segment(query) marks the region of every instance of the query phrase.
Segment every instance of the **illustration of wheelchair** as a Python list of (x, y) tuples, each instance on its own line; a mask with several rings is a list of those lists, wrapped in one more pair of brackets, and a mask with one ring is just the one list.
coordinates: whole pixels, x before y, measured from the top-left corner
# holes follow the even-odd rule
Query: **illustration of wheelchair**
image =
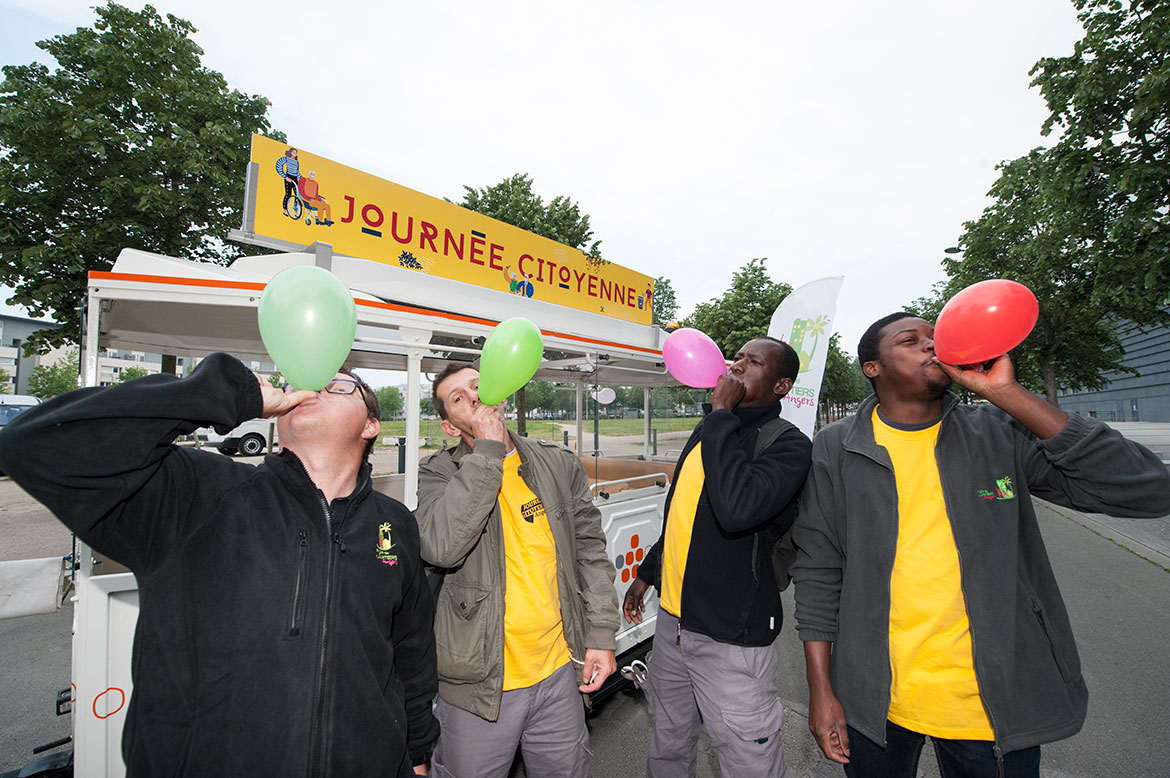
[(304, 192), (304, 182), (308, 179), (302, 178), (297, 179), (297, 184), (293, 191), (292, 196), (286, 200), (285, 214), (295, 220), (300, 219), (303, 214), (306, 225), (311, 225), (314, 221), (318, 209), (310, 203)]

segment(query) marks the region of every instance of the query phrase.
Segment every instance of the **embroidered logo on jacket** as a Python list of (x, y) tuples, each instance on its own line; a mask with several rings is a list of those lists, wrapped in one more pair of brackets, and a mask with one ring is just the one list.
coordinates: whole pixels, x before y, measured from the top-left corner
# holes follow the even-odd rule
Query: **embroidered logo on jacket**
[(390, 551), (395, 548), (391, 534), (391, 524), (387, 522), (382, 524), (378, 528), (378, 538), (376, 544), (376, 558), (388, 565), (398, 565), (398, 558), (396, 554), (391, 554)]
[(981, 489), (977, 491), (978, 496), (984, 500), (1008, 500), (1015, 499), (1016, 495), (1012, 487), (1012, 480), (1010, 476), (1005, 476), (996, 480), (996, 486), (995, 490)]

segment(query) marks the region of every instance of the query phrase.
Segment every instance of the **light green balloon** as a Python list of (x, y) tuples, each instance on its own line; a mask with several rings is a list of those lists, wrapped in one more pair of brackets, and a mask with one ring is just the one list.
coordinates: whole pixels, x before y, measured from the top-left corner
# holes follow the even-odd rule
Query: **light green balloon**
[(272, 278), (263, 291), (258, 309), (259, 329), (266, 349), (287, 382), (298, 389), (320, 390), (334, 377), (351, 350), (356, 329), (356, 308), (350, 291), (339, 278), (323, 268), (312, 266), (297, 266), (282, 271)]
[(480, 362), (478, 395), (481, 402), (488, 405), (496, 405), (527, 384), (538, 368), (543, 354), (543, 343), (540, 332), (534, 323), (524, 317), (515, 317), (505, 320), (496, 326), (485, 341)]

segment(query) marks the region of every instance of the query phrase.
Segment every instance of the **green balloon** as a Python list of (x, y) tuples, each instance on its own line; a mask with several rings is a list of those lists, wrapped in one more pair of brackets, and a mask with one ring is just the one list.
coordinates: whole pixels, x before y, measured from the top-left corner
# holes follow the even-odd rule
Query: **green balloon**
[(350, 291), (339, 278), (323, 268), (312, 266), (296, 266), (280, 272), (271, 279), (263, 291), (258, 308), (258, 318), (261, 337), (268, 352), (287, 382), (298, 389), (320, 390), (333, 378), (352, 348), (357, 322), (356, 308)]
[(506, 320), (497, 325), (486, 339), (481, 356), (478, 394), (481, 402), (488, 405), (496, 405), (527, 384), (538, 368), (543, 354), (543, 343), (540, 332), (534, 323), (524, 317), (515, 317)]

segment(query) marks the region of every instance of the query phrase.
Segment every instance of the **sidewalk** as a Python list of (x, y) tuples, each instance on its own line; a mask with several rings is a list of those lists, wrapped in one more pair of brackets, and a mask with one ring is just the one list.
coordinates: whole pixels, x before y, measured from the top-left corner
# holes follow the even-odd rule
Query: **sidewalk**
[[(1170, 572), (1170, 517), (1152, 520), (1115, 518), (1101, 514), (1087, 514), (1069, 511), (1058, 506), (1050, 506), (1058, 513), (1129, 550)], [(1170, 466), (1170, 423), (1152, 422), (1107, 422), (1109, 426), (1120, 432), (1128, 439), (1146, 446)]]

